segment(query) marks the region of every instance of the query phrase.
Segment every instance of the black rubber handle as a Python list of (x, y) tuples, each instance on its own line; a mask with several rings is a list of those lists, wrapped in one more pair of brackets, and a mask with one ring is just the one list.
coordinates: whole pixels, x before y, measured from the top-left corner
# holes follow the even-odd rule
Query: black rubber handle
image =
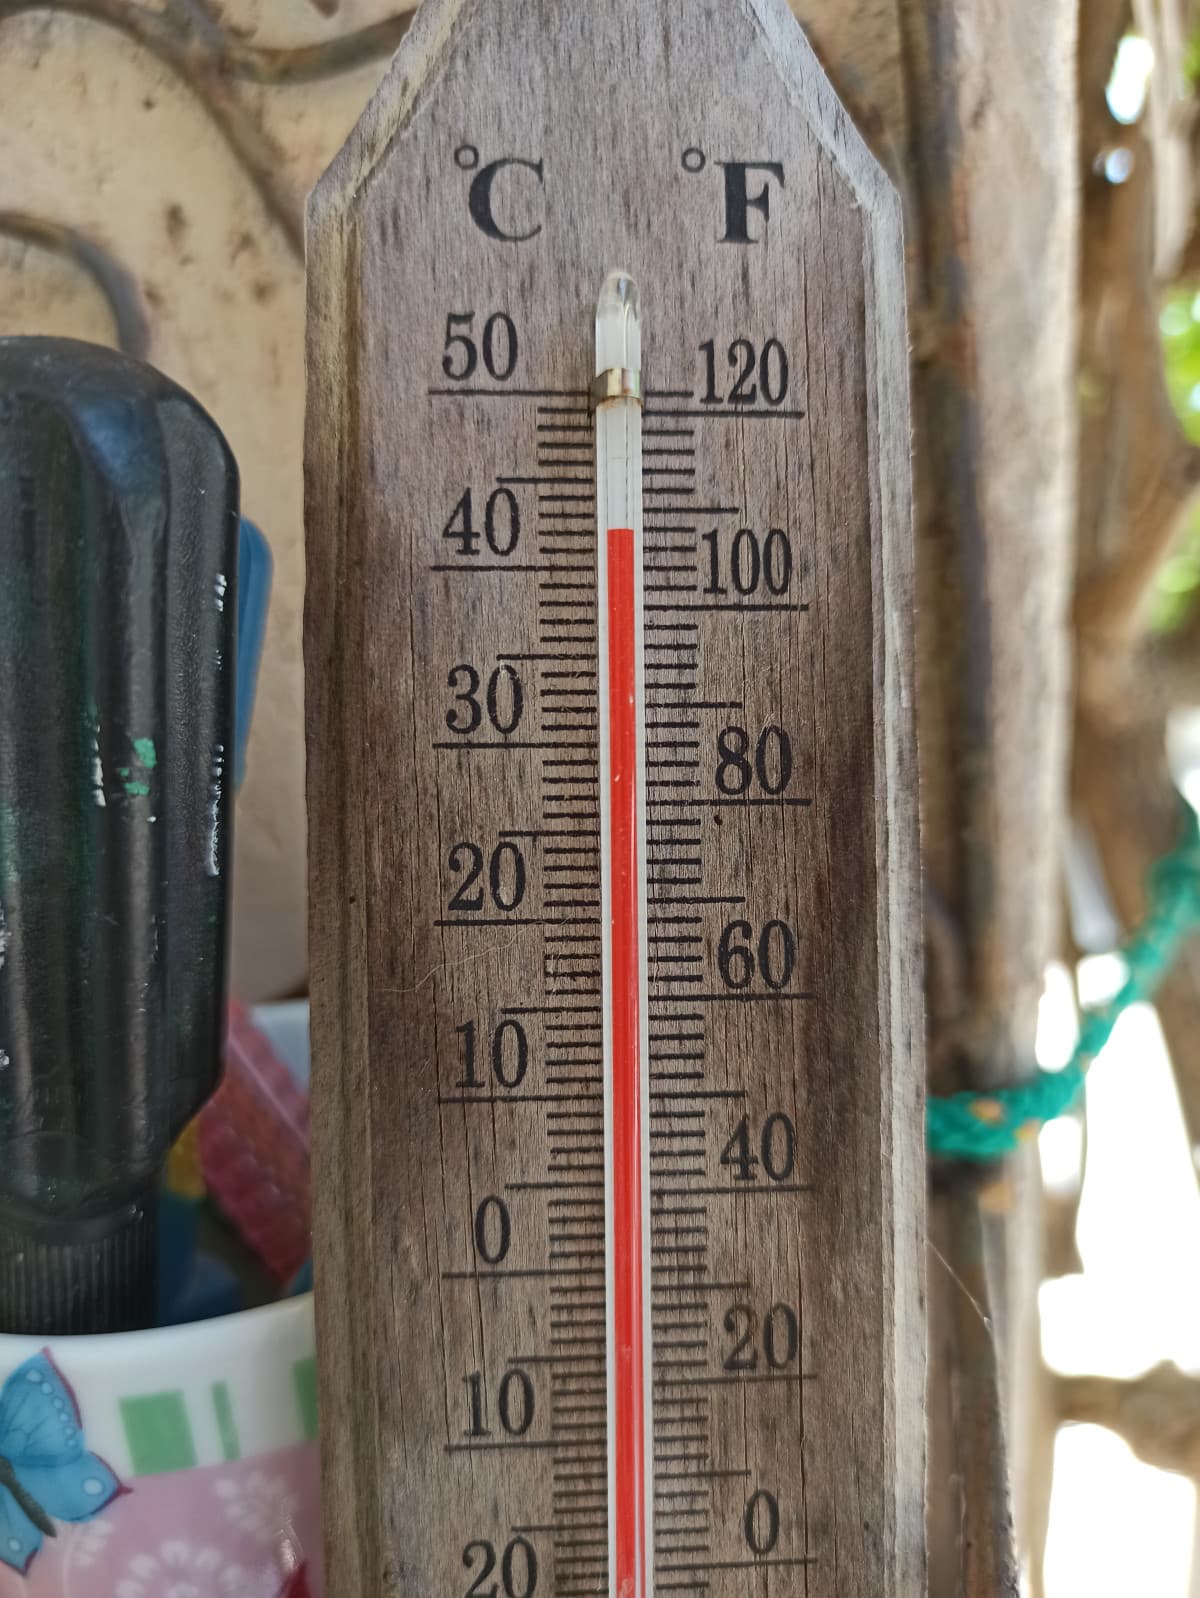
[(153, 1314), (154, 1196), (170, 1143), (217, 1084), (224, 1009), (227, 878), (231, 849), (238, 483), (235, 463), (221, 432), (190, 396), (149, 367), (104, 349), (68, 340), (0, 339), (0, 1329), (38, 1334), (111, 1330), (149, 1324)]

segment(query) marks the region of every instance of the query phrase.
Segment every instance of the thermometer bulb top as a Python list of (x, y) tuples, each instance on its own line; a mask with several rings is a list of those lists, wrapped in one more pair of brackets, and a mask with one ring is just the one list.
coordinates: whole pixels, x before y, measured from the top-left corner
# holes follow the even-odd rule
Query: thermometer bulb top
[(596, 372), (600, 374), (613, 369), (640, 373), (641, 363), (640, 299), (636, 281), (626, 271), (614, 270), (606, 276), (599, 295), (596, 310)]

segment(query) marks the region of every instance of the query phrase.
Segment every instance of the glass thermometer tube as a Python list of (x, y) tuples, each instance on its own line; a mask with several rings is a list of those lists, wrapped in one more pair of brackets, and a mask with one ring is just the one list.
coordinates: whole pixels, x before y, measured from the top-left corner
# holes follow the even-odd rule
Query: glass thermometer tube
[(650, 1319), (649, 1160), (644, 660), (640, 306), (636, 282), (624, 272), (610, 272), (602, 286), (596, 310), (596, 377), (592, 387), (596, 424), (603, 1013), (604, 1026), (609, 1598), (648, 1598), (652, 1591), (653, 1485), (652, 1373)]

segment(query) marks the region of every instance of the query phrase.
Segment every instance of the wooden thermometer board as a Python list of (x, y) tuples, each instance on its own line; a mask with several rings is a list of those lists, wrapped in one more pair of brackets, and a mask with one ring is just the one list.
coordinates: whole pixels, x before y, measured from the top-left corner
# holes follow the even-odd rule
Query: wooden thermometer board
[(330, 1591), (338, 1598), (582, 1598), (609, 1593), (594, 427), (589, 411), (595, 301), (606, 271), (626, 268), (640, 283), (643, 341), (651, 1332), (655, 1591), (664, 1594), (910, 1595), (923, 1590), (922, 1031), (910, 633), (910, 503), (903, 253), (898, 200), (860, 142), (782, 0), (426, 0), (388, 78), (311, 204), (307, 619), (320, 1393)]

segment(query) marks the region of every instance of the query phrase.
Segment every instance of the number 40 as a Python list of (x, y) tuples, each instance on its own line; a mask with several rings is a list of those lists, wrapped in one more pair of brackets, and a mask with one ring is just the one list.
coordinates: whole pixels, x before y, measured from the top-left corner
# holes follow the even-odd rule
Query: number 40
[(750, 1118), (743, 1116), (720, 1155), (720, 1163), (733, 1169), (736, 1181), (747, 1182), (755, 1180), (754, 1173), (760, 1165), (771, 1183), (782, 1183), (792, 1176), (795, 1170), (796, 1148), (796, 1131), (792, 1120), (781, 1111), (766, 1116), (758, 1139), (759, 1155), (752, 1154)]

